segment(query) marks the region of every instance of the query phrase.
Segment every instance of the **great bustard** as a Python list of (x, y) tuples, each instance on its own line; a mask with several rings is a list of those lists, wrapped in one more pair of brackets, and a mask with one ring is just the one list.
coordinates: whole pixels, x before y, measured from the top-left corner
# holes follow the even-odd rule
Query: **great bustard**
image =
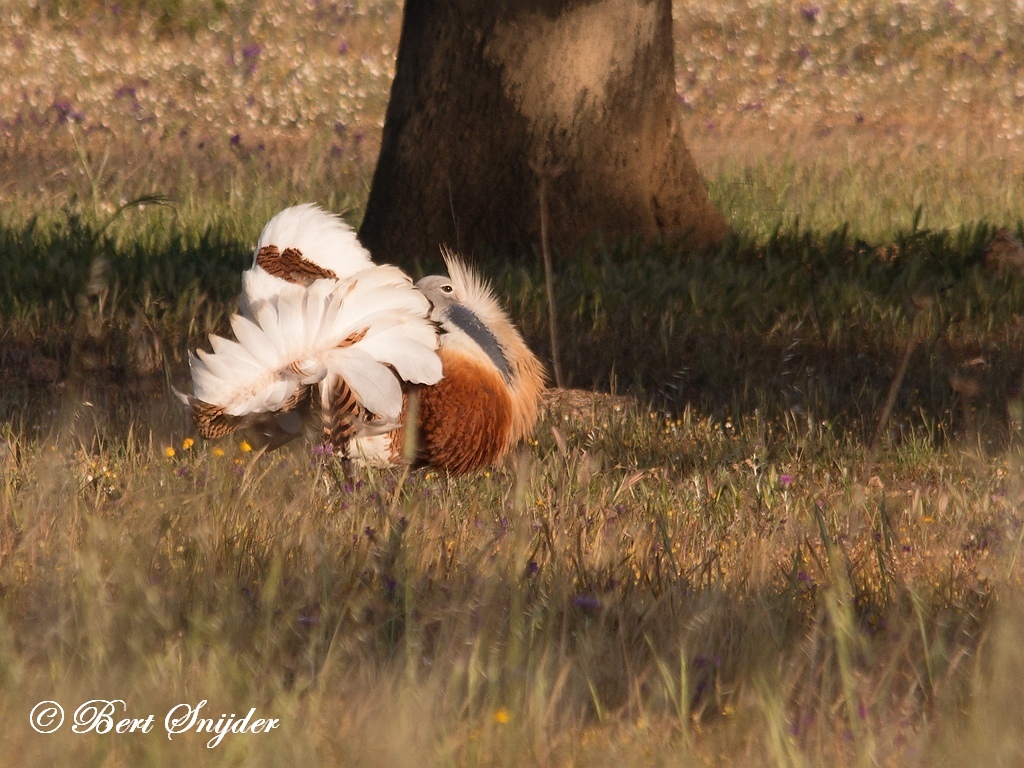
[[(319, 402), (321, 439), (337, 455), (372, 464), (393, 466), (406, 460), (462, 473), (496, 462), (533, 430), (546, 374), (485, 282), (450, 252), (444, 254), (449, 276), (426, 276), (415, 285), (398, 267), (375, 265), (344, 222), (310, 204), (283, 210), (266, 225), (256, 248), (253, 267), (243, 274), (239, 313), (230, 319), (235, 340), (211, 335), (212, 353), (201, 351), (190, 358), (194, 394), (184, 397), (200, 433), (213, 439), (243, 428), (259, 431), (272, 446), (300, 435), (313, 402)], [(407, 428), (415, 428), (415, 455), (405, 456)]]

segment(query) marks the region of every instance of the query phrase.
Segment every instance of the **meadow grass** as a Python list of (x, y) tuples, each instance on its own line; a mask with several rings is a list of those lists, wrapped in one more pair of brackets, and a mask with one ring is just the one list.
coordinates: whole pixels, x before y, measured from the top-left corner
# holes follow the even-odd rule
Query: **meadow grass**
[[(3, 764), (180, 765), (979, 765), (1018, 764), (1024, 755), (1017, 680), (1024, 674), (1022, 380), (1024, 288), (1018, 275), (987, 270), (983, 258), (996, 227), (1020, 228), (1016, 25), (1021, 12), (1009, 3), (809, 4), (699, 2), (676, 8), (677, 68), (688, 139), (736, 233), (719, 250), (694, 257), (680, 244), (608, 244), (592, 258), (555, 265), (563, 366), (573, 386), (613, 393), (548, 404), (534, 438), (498, 467), (458, 480), (433, 472), (348, 471), (296, 444), (266, 455), (239, 441), (199, 442), (169, 388), (187, 384), (186, 353), (225, 326), (260, 227), (282, 205), (312, 198), (358, 221), (376, 148), (401, 16), (398, 3), (27, 0), (0, 10), (0, 47), (11, 64), (0, 81), (0, 274), (0, 706)], [(542, 358), (550, 355), (540, 258), (512, 263), (480, 258), (479, 263)], [(162, 718), (175, 705), (208, 700), (208, 716), (257, 711), (282, 723), (270, 734), (230, 734), (213, 749), (206, 734), (165, 735)], [(156, 717), (152, 733), (73, 734), (73, 709), (91, 699), (124, 699), (117, 717)], [(65, 706), (69, 722), (48, 737), (30, 729), (29, 711), (48, 698)], [(411, 260), (421, 273), (441, 265), (427, 253)]]

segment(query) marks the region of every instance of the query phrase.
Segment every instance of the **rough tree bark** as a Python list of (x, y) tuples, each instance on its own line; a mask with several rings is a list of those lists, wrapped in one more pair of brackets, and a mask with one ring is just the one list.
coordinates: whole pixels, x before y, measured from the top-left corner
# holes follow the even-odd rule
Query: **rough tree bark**
[(598, 231), (607, 243), (626, 236), (688, 236), (695, 247), (719, 241), (727, 229), (723, 218), (711, 203), (680, 131), (674, 76), (671, 0), (406, 0), (396, 71), (384, 126), (382, 146), (360, 235), (377, 259), (407, 263), (417, 257), (434, 257), (442, 243), (466, 253), (497, 252), (512, 256), (530, 252), (539, 242), (541, 187), (544, 183), (550, 244), (564, 253), (582, 246)]

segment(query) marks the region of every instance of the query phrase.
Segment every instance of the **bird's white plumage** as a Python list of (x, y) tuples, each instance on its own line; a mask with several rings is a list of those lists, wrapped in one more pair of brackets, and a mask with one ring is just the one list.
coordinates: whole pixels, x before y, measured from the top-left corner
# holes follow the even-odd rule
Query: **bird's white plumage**
[(393, 462), (392, 447), (392, 439), (389, 430), (380, 430), (375, 434), (360, 435), (353, 443), (349, 450), (351, 458), (371, 466), (387, 466)]
[(287, 407), (310, 385), (319, 385), (322, 404), (327, 409), (339, 379), (346, 383), (363, 409), (374, 416), (375, 429), (399, 424), (403, 403), (402, 383), (435, 384), (442, 376), (436, 329), (429, 319), (430, 303), (398, 267), (374, 265), (345, 222), (310, 204), (279, 212), (264, 228), (256, 251), (273, 244), (278, 250), (296, 249), (304, 260), (333, 273), (338, 277), (317, 279), (306, 285), (273, 276), (256, 264), (244, 274), (240, 313), (231, 317), (232, 339), (211, 335), (212, 352), (200, 351), (190, 358), (195, 400), (222, 409), (229, 417), (274, 412)]
[(441, 363), (436, 353), (436, 333), (426, 317), (430, 305), (401, 272), (393, 267), (372, 267), (346, 281), (318, 280), (300, 293), (286, 292), (261, 306), (253, 320), (237, 314), (230, 320), (236, 341), (211, 336), (214, 353), (200, 351), (191, 364), (196, 399), (222, 407), (230, 416), (278, 410), (304, 386), (324, 381), (328, 376), (344, 379), (365, 409), (390, 421), (398, 421), (402, 406), (401, 380), (431, 385), (442, 377)]

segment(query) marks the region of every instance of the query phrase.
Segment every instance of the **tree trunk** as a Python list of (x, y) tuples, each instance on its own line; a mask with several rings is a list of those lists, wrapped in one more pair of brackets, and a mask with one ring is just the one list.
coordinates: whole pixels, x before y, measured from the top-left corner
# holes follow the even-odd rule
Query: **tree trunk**
[(378, 260), (400, 262), (436, 255), (442, 243), (465, 253), (496, 252), (511, 256), (528, 253), (539, 243), (541, 187), (543, 183), (550, 244), (563, 252), (579, 248), (599, 233), (607, 243), (626, 237), (688, 236), (694, 248), (720, 241), (726, 230), (725, 220), (712, 205), (680, 131), (674, 76), (671, 0), (406, 0), (396, 71), (383, 132), (382, 147), (359, 237)]

